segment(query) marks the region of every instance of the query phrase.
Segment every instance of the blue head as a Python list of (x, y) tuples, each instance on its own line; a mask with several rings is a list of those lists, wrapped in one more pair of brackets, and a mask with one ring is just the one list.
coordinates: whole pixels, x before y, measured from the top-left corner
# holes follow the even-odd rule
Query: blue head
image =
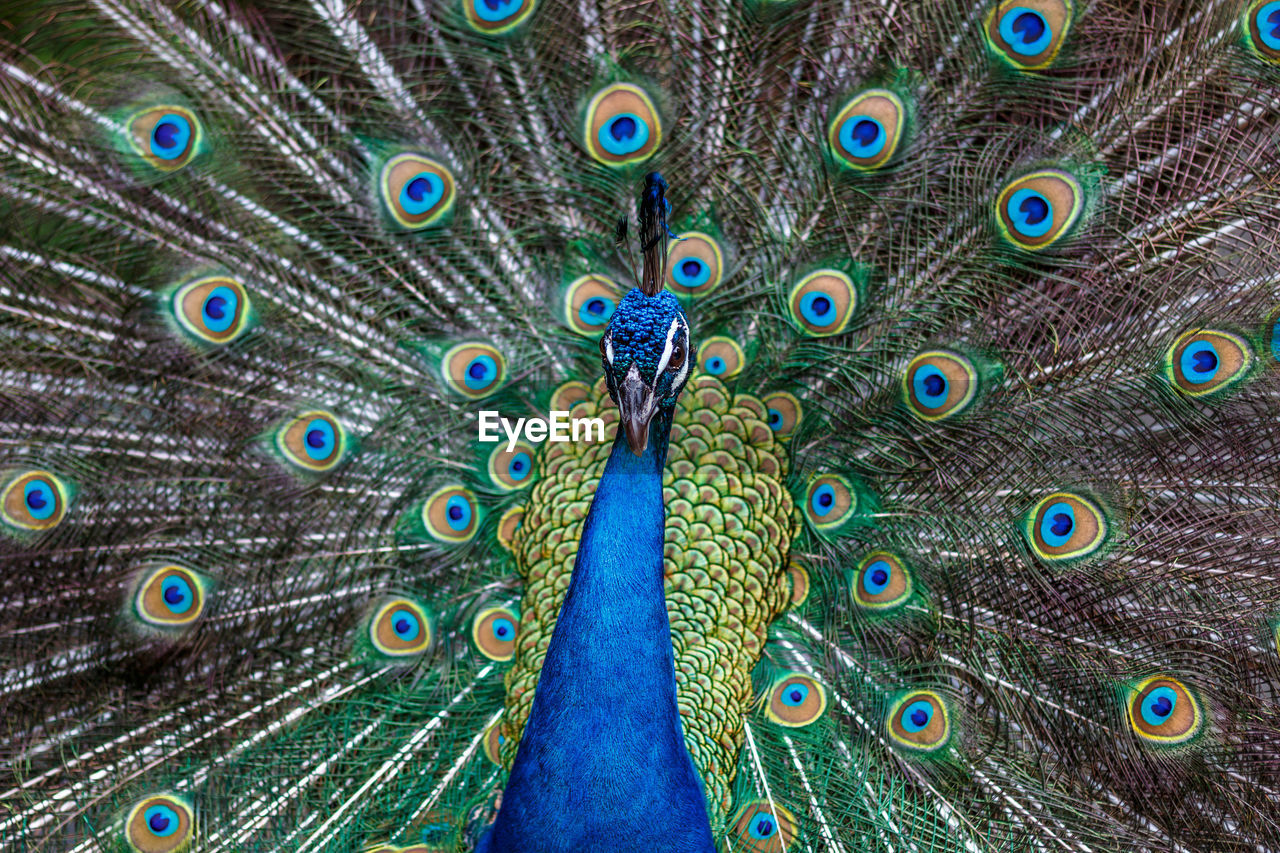
[(630, 448), (638, 456), (647, 447), (650, 423), (660, 412), (669, 422), (679, 394), (687, 382), (695, 354), (695, 348), (690, 338), (688, 321), (676, 298), (666, 290), (649, 297), (639, 289), (632, 289), (619, 303), (600, 342), (602, 361), (611, 398), (617, 403)]

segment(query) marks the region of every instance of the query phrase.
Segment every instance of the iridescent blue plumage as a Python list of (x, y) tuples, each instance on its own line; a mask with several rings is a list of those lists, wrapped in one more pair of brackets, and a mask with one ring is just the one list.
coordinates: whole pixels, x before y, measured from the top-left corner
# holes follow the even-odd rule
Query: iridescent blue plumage
[(648, 297), (637, 289), (627, 294), (612, 317), (601, 346), (608, 385), (623, 421), (588, 515), (571, 580), (540, 675), (532, 708), (494, 827), (479, 847), (481, 853), (531, 853), (535, 851), (714, 851), (704, 790), (685, 745), (677, 704), (674, 665), (663, 580), (664, 517), (662, 480), (674, 405), (689, 373), (690, 349), (687, 320), (676, 299), (667, 292)]

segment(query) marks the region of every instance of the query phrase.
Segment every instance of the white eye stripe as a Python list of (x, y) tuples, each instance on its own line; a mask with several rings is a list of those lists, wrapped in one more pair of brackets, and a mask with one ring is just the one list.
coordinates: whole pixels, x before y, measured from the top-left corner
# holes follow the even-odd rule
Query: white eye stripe
[(672, 356), (674, 348), (674, 340), (676, 332), (682, 327), (679, 317), (673, 319), (666, 336), (664, 350), (659, 362), (655, 375), (660, 375), (667, 367)]
[(608, 361), (612, 366), (614, 360), (614, 353), (611, 340), (611, 338), (605, 340), (605, 347), (606, 349), (605, 354)]

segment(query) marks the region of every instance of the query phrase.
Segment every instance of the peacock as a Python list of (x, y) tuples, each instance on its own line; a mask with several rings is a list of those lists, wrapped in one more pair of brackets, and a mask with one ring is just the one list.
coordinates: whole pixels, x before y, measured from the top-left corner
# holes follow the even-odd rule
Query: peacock
[(0, 9), (0, 849), (19, 851), (676, 852), (1280, 851), (1280, 3), (1261, 0), (739, 0), (19, 0)]

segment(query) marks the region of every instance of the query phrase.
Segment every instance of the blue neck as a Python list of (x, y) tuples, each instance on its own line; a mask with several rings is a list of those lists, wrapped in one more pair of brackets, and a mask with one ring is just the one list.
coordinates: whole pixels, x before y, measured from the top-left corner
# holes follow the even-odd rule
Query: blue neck
[(691, 851), (714, 852), (702, 786), (685, 746), (676, 701), (673, 653), (664, 592), (663, 551), (665, 516), (662, 493), (662, 474), (670, 427), (670, 414), (660, 411), (651, 426), (648, 449), (638, 457), (631, 452), (621, 429), (592, 502), (571, 579), (541, 671), (532, 708), (492, 832), (479, 846), (481, 853), (549, 851)]

